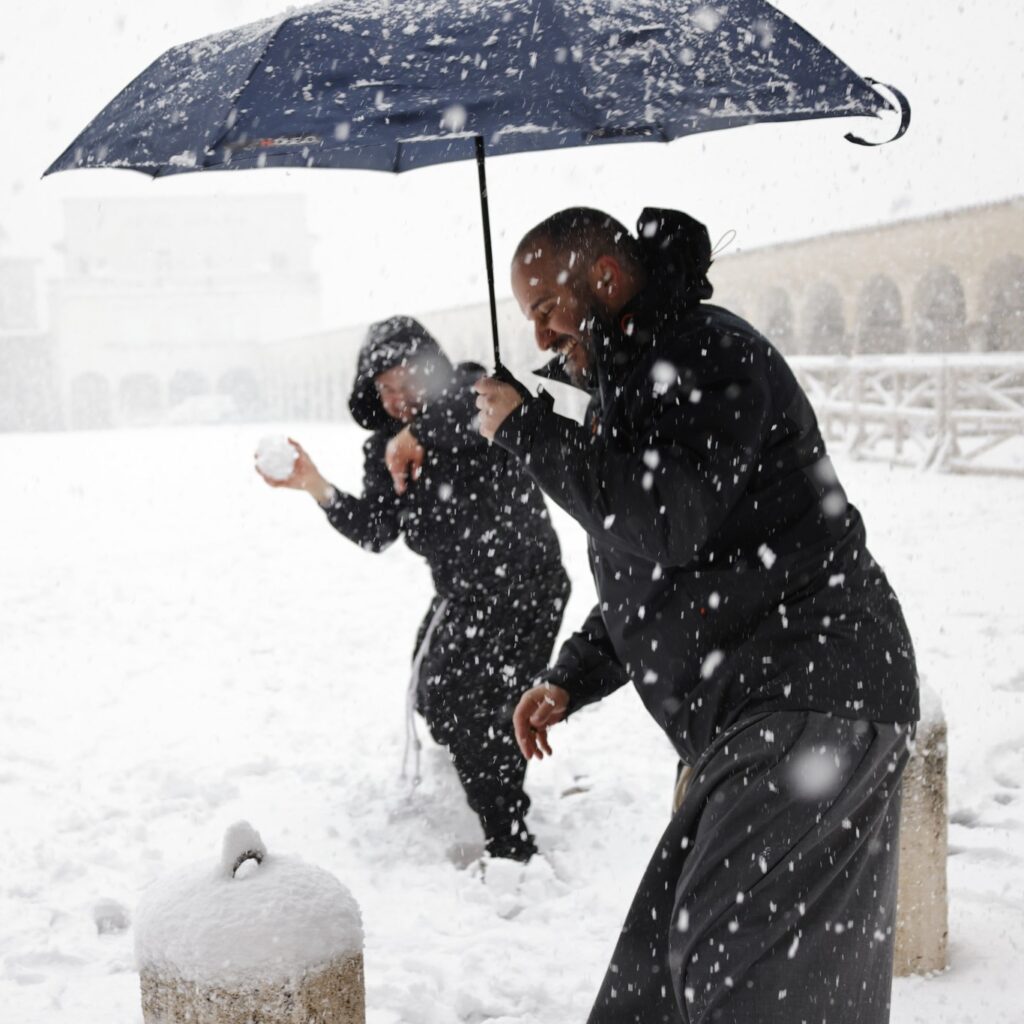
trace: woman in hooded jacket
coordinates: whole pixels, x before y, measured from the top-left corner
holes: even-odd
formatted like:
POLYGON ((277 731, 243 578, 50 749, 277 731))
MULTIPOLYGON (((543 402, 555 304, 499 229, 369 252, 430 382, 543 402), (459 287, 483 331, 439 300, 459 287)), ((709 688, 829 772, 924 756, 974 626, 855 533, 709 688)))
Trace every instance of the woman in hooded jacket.
POLYGON ((569 582, 560 560, 559 544, 541 494, 512 455, 482 439, 472 423, 476 412, 472 385, 485 371, 472 363, 453 365, 427 330, 411 317, 397 316, 372 325, 360 352, 349 407, 356 422, 371 432, 364 444, 363 494, 351 495, 329 484, 301 446, 291 477, 267 483, 310 492, 336 530, 368 551, 380 552, 400 537, 429 564, 436 591, 415 640, 409 704, 424 717, 435 741, 447 747, 470 806, 480 819, 489 856, 528 861, 537 847, 524 819, 530 802, 523 788, 525 763, 518 754, 511 722, 512 709, 534 675, 547 665, 569 593, 569 582))

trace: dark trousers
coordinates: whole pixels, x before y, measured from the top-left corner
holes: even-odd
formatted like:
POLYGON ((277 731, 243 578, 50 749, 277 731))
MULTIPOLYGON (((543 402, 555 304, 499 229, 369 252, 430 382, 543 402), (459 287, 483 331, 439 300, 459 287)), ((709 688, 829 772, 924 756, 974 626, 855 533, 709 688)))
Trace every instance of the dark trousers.
POLYGON ((889 1018, 896 902, 900 780, 913 727, 846 720, 809 712, 778 712, 747 719, 725 734, 696 764, 684 799, 662 838, 639 887, 590 1018, 590 1024, 680 1024, 885 1024, 889 1018))
MULTIPOLYGON (((515 741, 511 717, 521 693, 530 686, 534 675, 547 666, 571 587, 560 565, 500 591, 448 599, 442 617, 436 624, 420 666, 417 705, 437 743, 447 746, 470 806, 480 819, 489 852, 497 856, 527 856, 536 848, 524 822, 530 802, 523 788, 526 765, 515 741)), ((436 597, 420 629, 417 647, 421 643, 442 599, 436 597)))

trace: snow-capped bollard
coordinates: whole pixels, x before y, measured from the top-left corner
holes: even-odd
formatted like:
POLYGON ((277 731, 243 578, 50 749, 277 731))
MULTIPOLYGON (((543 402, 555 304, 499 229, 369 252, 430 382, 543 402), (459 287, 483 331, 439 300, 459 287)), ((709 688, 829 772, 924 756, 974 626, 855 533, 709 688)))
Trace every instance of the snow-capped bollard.
POLYGON ((903 774, 899 877, 895 947, 895 975, 904 976, 942 970, 947 966, 948 918, 947 880, 947 730, 939 698, 929 687, 921 686, 921 719, 918 725, 915 748, 903 774))
POLYGON ((358 905, 345 887, 330 873, 296 859, 269 854, 256 831, 241 821, 227 831, 219 865, 193 864, 158 881, 145 892, 137 910, 136 951, 145 1024, 334 1024, 365 1024, 362 927, 358 905))

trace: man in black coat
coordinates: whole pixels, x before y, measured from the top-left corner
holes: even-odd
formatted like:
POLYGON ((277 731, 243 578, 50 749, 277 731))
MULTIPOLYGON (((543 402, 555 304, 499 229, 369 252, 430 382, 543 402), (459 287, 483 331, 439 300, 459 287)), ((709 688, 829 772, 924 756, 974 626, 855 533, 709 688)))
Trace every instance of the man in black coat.
POLYGON ((703 225, 676 211, 644 210, 635 236, 601 211, 577 208, 554 215, 526 235, 513 260, 513 290, 542 350, 557 353, 561 371, 593 394, 583 425, 554 414, 550 401, 495 377, 477 383, 481 431, 521 460, 534 481, 586 529, 599 604, 516 708, 516 733, 525 757, 549 755, 548 726, 630 681, 692 772, 692 781, 640 884, 589 1021, 593 1024, 633 1022, 875 1024, 888 1020, 895 910, 900 778, 919 708, 913 648, 895 595, 866 547, 863 521, 837 480, 808 400, 781 355, 748 322, 709 303, 711 248, 703 225))
POLYGON ((413 318, 395 317, 373 325, 359 355, 350 408, 358 424, 373 432, 364 444, 363 495, 350 495, 329 484, 302 449, 289 479, 271 484, 305 490, 317 500, 334 529, 371 552, 380 552, 400 536, 429 564, 436 592, 418 633, 413 663, 412 698, 437 743, 447 746, 470 805, 481 821, 489 856, 526 861, 537 849, 524 819, 530 802, 523 789, 525 765, 516 748, 510 715, 518 697, 533 676, 548 663, 570 588, 542 495, 511 455, 485 442, 471 424, 476 414, 472 384, 483 371, 473 364, 453 366, 431 335, 413 318))

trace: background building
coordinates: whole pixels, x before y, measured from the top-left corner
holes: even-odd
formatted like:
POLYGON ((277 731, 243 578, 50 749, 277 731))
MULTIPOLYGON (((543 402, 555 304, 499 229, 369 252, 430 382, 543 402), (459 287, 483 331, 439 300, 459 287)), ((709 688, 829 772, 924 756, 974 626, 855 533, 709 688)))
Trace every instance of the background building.
POLYGON ((0 430, 26 429, 30 430, 49 429, 60 425, 61 419, 56 384, 56 368, 52 340, 41 328, 37 282, 37 267, 34 261, 6 256, 0 249, 0 430))
POLYGON ((1019 199, 724 256, 715 263, 711 276, 717 300, 743 314, 786 353, 843 354, 865 353, 1018 351, 1024 349, 1024 199, 1019 199))
POLYGON ((319 282, 310 262, 313 239, 306 223, 304 199, 299 196, 277 195, 260 197, 73 200, 65 204, 64 274, 52 284, 50 299, 52 330, 56 345, 57 387, 69 426, 84 427, 261 416, 264 398, 258 355, 262 342, 311 330, 320 323, 319 282))
MULTIPOLYGON (((42 330, 34 263, 0 255, 0 429, 106 426, 241 419, 338 419, 347 416, 347 397, 366 324, 320 330, 320 285, 311 265, 312 242, 302 196, 172 198, 68 201, 62 253, 65 272, 49 287, 50 328, 42 330)), ((788 355, 845 356, 915 354, 1024 352, 1024 197, 1008 201, 749 251, 722 254, 712 270, 716 301, 744 315, 788 355)), ((456 360, 492 362, 488 306, 484 303, 417 314, 456 360)), ((499 302, 499 323, 506 362, 521 376, 543 361, 515 304, 510 298, 499 302)), ((995 408, 1018 402, 1017 371, 1011 367, 996 383, 995 408)), ((404 308, 398 285, 394 312, 413 312, 404 308)))
MULTIPOLYGON (((874 354, 1024 351, 1024 199, 721 256, 710 273, 715 288, 714 301, 742 314, 786 354, 874 354)), ((357 351, 366 326, 326 331, 268 345, 265 354, 270 409, 276 418, 336 418, 344 415, 357 351)), ((491 364, 490 319, 486 302, 470 306, 432 311, 419 317, 455 359, 491 364)), ((545 361, 532 344, 532 332, 512 299, 497 304, 503 354, 511 369, 522 375, 545 361)))

